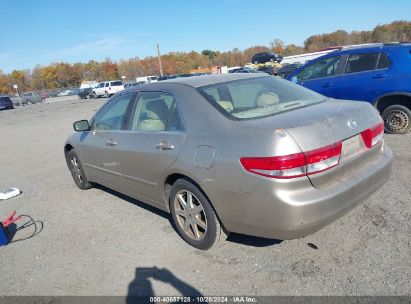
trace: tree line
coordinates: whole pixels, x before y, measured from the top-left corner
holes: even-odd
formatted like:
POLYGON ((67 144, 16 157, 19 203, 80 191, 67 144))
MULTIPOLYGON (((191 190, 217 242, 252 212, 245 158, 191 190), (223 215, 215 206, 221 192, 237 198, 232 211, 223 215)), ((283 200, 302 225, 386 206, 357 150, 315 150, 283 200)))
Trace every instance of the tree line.
MULTIPOLYGON (((224 52, 209 50, 204 50, 200 53, 195 51, 187 52, 171 52, 161 56, 162 65, 164 74, 169 75, 188 73, 195 71, 200 72, 213 66, 242 66, 247 63, 251 62, 251 58, 256 52, 271 51, 285 56, 294 55, 321 50, 326 48, 345 45, 380 42, 405 41, 411 41, 411 22, 405 21, 395 21, 389 24, 379 25, 370 31, 358 31, 348 32, 341 30, 329 33, 310 36, 304 41, 304 45, 286 44, 281 39, 274 39, 268 47, 259 45, 250 47, 244 50, 235 49, 224 52)), ((101 62, 91 60, 86 63, 76 63, 72 64, 60 62, 44 66, 37 65, 33 69, 15 70, 8 74, 3 73, 0 69, 0 94, 9 94, 13 92, 13 85, 17 84, 20 91, 40 90, 79 86, 82 81, 91 80, 101 81, 106 80, 120 79, 121 76, 125 76, 126 81, 135 81, 136 76, 159 75, 159 65, 157 57, 149 56, 142 59, 137 57, 121 60, 116 62, 108 58, 101 62)))

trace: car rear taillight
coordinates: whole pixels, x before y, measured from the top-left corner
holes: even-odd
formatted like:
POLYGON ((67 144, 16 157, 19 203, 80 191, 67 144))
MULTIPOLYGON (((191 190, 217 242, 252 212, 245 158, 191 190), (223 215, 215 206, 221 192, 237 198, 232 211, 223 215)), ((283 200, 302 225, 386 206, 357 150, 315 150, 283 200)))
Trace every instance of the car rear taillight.
POLYGON ((111 90, 111 87, 109 87, 109 90, 111 90))
POLYGON ((361 134, 362 137, 365 144, 367 148, 370 148, 374 146, 381 141, 382 141, 384 133, 384 124, 385 123, 381 122, 380 123, 373 127, 369 129, 364 130, 361 134))
POLYGON ((240 161, 245 170, 263 176, 275 178, 294 178, 313 174, 324 171, 338 165, 341 153, 342 146, 342 142, 339 142, 332 145, 302 153, 271 157, 242 157, 240 161))

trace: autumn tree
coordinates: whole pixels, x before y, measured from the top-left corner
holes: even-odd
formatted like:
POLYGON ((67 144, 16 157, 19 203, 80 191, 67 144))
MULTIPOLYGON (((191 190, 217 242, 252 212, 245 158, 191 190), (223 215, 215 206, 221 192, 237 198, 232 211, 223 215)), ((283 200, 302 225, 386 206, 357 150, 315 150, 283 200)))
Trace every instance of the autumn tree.
POLYGON ((9 75, 4 74, 1 69, 0 71, 0 94, 7 94, 11 92, 12 92, 12 84, 10 83, 10 79, 9 75))
POLYGON ((17 84, 19 89, 19 90, 24 91, 28 89, 29 87, 29 70, 13 70, 11 74, 11 83, 12 85, 17 84))
POLYGON ((102 75, 105 80, 111 80, 118 79, 119 77, 118 72, 118 68, 117 64, 113 62, 110 58, 106 58, 105 61, 103 61, 101 65, 102 71, 102 75))
POLYGON ((208 50, 204 50, 200 53, 203 55, 207 57, 208 57, 209 60, 212 61, 214 60, 217 55, 218 54, 214 51, 210 50, 206 49, 208 50))
POLYGON ((136 58, 132 58, 125 60, 120 60, 118 64, 118 72, 120 76, 125 76, 127 80, 135 80, 136 77, 140 76, 144 76, 144 70, 145 70, 138 57, 134 57, 136 58))
POLYGON ((274 39, 270 44, 272 51, 277 54, 284 54, 285 48, 285 46, 284 42, 280 39, 274 39))

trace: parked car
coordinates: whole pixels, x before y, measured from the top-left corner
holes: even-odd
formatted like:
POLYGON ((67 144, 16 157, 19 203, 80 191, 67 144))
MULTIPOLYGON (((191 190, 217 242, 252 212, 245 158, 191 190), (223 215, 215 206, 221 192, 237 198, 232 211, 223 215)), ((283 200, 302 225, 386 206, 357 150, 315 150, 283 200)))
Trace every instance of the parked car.
POLYGON ((69 96, 71 94, 71 90, 67 90, 69 89, 65 90, 57 94, 57 96, 61 97, 62 96, 69 96))
POLYGON ((117 80, 113 81, 108 81, 99 83, 92 91, 93 97, 96 98, 104 96, 105 97, 109 97, 120 91, 124 90, 124 86, 122 82, 123 81, 117 80))
POLYGON ((260 73, 260 72, 254 69, 246 67, 241 67, 243 68, 233 69, 228 72, 230 73, 260 73))
POLYGON ((0 96, 0 110, 13 109, 14 109, 14 107, 11 98, 7 96, 0 96))
POLYGON ((143 84, 145 83, 139 82, 130 82, 132 83, 128 83, 124 84, 124 87, 125 89, 131 87, 138 86, 143 84))
POLYGON ((411 128, 411 43, 391 43, 387 44, 375 44, 371 46, 365 46, 338 50, 313 60, 292 73, 286 78, 329 97, 340 99, 359 100, 371 103, 380 112, 384 122, 386 132, 401 134, 408 133, 411 128))
POLYGON ((136 77, 136 82, 139 83, 146 83, 157 82, 159 77, 155 75, 151 76, 148 76, 136 77))
POLYGON ((76 95, 78 95, 80 90, 79 88, 72 88, 74 89, 70 89, 70 91, 69 96, 76 95))
POLYGON ((291 63, 293 64, 288 64, 284 65, 278 70, 277 75, 281 77, 281 78, 285 78, 291 73, 295 70, 302 66, 304 64, 298 63, 291 63))
POLYGON ((170 213, 180 235, 189 244, 200 249, 207 249, 231 232, 278 239, 298 238, 314 232, 343 215, 383 185, 390 176, 393 152, 383 143, 383 123, 376 109, 367 103, 332 100, 275 76, 251 74, 228 74, 181 78, 131 88, 109 99, 89 121, 83 120, 74 123, 75 133, 67 139, 64 149, 68 167, 77 186, 81 189, 88 189, 95 183, 107 186, 170 213))
POLYGON ((158 78, 157 81, 163 81, 165 80, 178 78, 178 75, 166 75, 168 76, 163 76, 158 78))
POLYGON ((280 55, 276 54, 272 52, 263 52, 259 53, 256 53, 252 58, 252 63, 255 64, 270 62, 270 61, 277 62, 281 62, 281 61, 283 57, 280 55))
POLYGON ((43 100, 49 97, 50 97, 48 92, 40 92, 40 96, 42 99, 43 100))
POLYGON ((92 88, 88 87, 90 88, 83 88, 79 89, 78 94, 78 98, 81 99, 89 99, 90 97, 91 92, 92 94, 92 88))
POLYGON ((55 91, 50 91, 49 93, 49 97, 57 97, 60 92, 59 90, 53 90, 55 91))
POLYGON ((27 92, 26 94, 25 92, 21 98, 23 104, 25 105, 30 104, 34 104, 42 101, 43 100, 41 96, 34 92, 27 92))
POLYGON ((278 71, 278 68, 273 66, 271 66, 265 65, 267 66, 262 66, 258 67, 257 71, 266 73, 272 75, 277 75, 278 71))

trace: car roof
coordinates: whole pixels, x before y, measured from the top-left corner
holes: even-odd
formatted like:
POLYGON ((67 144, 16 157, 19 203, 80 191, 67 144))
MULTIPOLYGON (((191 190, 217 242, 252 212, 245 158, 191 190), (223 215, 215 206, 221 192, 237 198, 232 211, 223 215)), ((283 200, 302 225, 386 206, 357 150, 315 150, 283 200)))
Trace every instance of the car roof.
POLYGON ((234 81, 237 80, 254 78, 263 77, 273 77, 264 73, 227 73, 225 74, 220 74, 202 75, 189 77, 170 79, 159 82, 152 83, 144 85, 145 88, 154 87, 160 87, 162 83, 167 84, 177 84, 189 86, 195 88, 214 84, 222 82, 234 81))
POLYGON ((373 43, 358 45, 342 46, 342 47, 331 52, 323 56, 335 55, 333 54, 349 54, 354 53, 359 51, 362 52, 378 52, 384 49, 389 49, 391 50, 400 49, 404 47, 411 47, 411 43, 405 42, 393 42, 389 43, 373 43))

